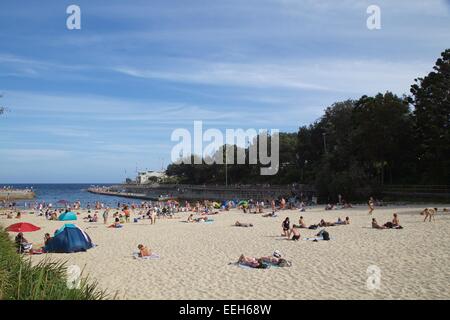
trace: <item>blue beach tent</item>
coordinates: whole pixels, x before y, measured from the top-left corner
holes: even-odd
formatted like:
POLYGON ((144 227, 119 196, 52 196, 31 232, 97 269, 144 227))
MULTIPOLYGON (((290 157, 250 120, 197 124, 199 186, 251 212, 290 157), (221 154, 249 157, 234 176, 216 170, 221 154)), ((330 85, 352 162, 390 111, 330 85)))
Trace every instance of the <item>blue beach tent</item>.
POLYGON ((47 244, 44 248, 45 252, 54 253, 70 253, 74 252, 85 251, 93 247, 93 244, 89 236, 82 230, 74 224, 66 224, 55 232, 54 236, 47 244))
POLYGON ((58 218, 58 220, 63 221, 68 221, 77 220, 77 216, 76 213, 69 211, 70 212, 65 212, 61 214, 58 218))

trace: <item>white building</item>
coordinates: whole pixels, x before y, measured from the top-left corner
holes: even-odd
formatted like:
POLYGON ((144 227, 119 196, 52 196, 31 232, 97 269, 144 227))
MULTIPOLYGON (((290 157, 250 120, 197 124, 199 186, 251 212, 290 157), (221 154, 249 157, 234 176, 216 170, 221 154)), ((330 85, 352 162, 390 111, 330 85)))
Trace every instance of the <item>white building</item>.
POLYGON ((159 182, 167 177, 165 173, 164 172, 154 171, 141 171, 143 172, 139 172, 137 177, 136 178, 136 182, 139 184, 146 184, 159 182))

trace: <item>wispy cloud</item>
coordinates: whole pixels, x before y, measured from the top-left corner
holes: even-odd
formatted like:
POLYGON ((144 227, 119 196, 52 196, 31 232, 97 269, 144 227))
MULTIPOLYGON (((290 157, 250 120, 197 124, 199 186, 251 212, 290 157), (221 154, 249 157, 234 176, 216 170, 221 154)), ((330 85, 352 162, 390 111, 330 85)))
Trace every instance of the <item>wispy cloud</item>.
POLYGON ((294 90, 305 90, 343 92, 358 94, 371 93, 375 91, 393 90, 400 94, 406 93, 414 78, 424 74, 431 69, 432 63, 420 61, 407 61, 389 62, 380 60, 336 59, 329 59, 325 60, 317 59, 312 61, 303 60, 280 64, 268 63, 250 63, 246 64, 228 63, 213 64, 205 63, 187 63, 188 67, 183 67, 181 62, 170 70, 160 70, 156 67, 149 69, 124 66, 116 67, 111 69, 132 77, 217 86, 255 87, 262 88, 286 88, 294 90))

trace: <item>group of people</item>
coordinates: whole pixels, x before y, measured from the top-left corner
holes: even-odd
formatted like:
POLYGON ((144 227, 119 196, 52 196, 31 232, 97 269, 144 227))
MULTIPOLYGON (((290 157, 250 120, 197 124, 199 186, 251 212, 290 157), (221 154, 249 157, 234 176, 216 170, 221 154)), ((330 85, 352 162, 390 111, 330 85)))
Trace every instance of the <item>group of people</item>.
POLYGON ((372 228, 377 229, 402 229, 404 228, 400 225, 400 221, 396 212, 395 214, 394 212, 392 221, 389 221, 382 225, 379 225, 375 218, 372 218, 372 228))
POLYGON ((34 250, 33 248, 33 244, 27 240, 24 236, 22 232, 20 232, 16 235, 15 239, 15 243, 16 247, 18 253, 30 253, 45 252, 45 247, 52 239, 52 238, 49 233, 45 233, 44 238, 44 246, 38 250, 34 250))
POLYGON ((339 217, 337 221, 332 223, 331 222, 327 222, 322 218, 319 223, 307 226, 302 215, 299 219, 298 225, 296 224, 290 225, 290 220, 287 216, 282 223, 282 232, 281 236, 285 237, 292 240, 300 240, 300 234, 299 229, 316 229, 319 227, 327 227, 343 225, 350 225, 350 219, 348 216, 343 220, 339 217), (291 237, 292 234, 292 239, 291 237))

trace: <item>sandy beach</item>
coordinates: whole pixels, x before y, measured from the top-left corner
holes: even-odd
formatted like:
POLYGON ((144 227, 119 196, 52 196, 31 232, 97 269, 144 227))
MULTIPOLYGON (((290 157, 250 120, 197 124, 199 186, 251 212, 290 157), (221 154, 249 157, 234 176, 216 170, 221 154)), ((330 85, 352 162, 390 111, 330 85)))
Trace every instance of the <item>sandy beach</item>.
MULTIPOLYGON (((120 299, 450 299, 450 213, 438 212, 435 222, 425 222, 419 214, 424 205, 376 207, 373 215, 380 224, 390 221, 394 212, 398 213, 403 230, 376 230, 371 228, 371 220, 366 205, 350 209, 325 211, 321 205, 301 213, 296 210, 280 211, 277 218, 265 218, 258 214, 245 214, 235 209, 212 216, 214 223, 183 223, 189 213, 177 213, 178 219, 158 219, 156 225, 150 225, 149 220, 141 220, 137 223, 130 222, 120 229, 107 228, 102 222, 90 223, 80 219, 75 223, 87 232, 97 246, 85 252, 70 254, 46 254, 30 256, 34 263, 46 258, 67 260, 69 265, 74 264, 80 266, 89 277, 98 281, 101 288, 120 299), (322 219, 334 222, 339 218, 350 217, 351 225, 326 228, 332 237, 332 241, 289 241, 281 236, 281 223, 286 216, 290 217, 292 223, 297 223, 301 214, 307 225, 318 223, 322 219), (247 269, 228 264, 237 260, 240 254, 258 257, 271 254, 278 249, 293 265, 289 268, 247 269), (367 290, 367 267, 377 265, 381 271, 381 281, 379 290, 367 290), (160 260, 139 260, 132 257, 139 243, 143 243, 160 255, 160 260), (255 224, 253 228, 241 228, 232 226, 236 220, 255 224)), ((65 223, 60 221, 49 221, 34 214, 23 214, 21 221, 30 222, 41 227, 39 231, 25 234, 26 239, 34 243, 35 248, 43 243, 44 232, 52 233, 65 223)), ((1 215, 0 224, 5 227, 20 221, 1 215)), ((318 231, 301 229, 301 238, 314 236, 318 231)), ((428 206, 442 208, 450 205, 428 206)), ((82 211, 81 217, 87 216, 86 211, 82 211)))

